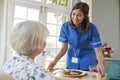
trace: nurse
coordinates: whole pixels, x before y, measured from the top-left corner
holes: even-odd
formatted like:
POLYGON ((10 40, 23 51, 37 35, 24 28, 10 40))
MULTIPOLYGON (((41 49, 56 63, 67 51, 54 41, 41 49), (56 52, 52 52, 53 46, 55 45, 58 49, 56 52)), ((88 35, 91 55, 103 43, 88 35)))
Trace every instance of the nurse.
POLYGON ((74 5, 70 14, 70 21, 64 22, 61 28, 60 36, 59 37, 59 41, 62 42, 62 47, 60 51, 51 63, 49 64, 48 69, 53 69, 56 64, 61 58, 63 56, 67 53, 66 64, 66 68, 71 69, 85 70, 89 70, 89 66, 92 65, 96 65, 97 63, 97 67, 100 73, 101 73, 103 77, 105 74, 103 63, 103 55, 101 49, 102 44, 101 41, 99 33, 96 26, 92 23, 90 23, 88 15, 89 13, 89 8, 88 4, 87 4, 83 2, 79 2, 74 5))

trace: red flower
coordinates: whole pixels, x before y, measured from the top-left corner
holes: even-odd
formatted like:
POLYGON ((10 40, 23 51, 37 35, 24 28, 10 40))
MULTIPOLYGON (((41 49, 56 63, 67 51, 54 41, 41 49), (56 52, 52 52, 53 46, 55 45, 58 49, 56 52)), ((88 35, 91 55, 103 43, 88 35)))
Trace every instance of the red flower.
POLYGON ((111 52, 112 48, 110 47, 106 47, 105 50, 107 52, 111 52))

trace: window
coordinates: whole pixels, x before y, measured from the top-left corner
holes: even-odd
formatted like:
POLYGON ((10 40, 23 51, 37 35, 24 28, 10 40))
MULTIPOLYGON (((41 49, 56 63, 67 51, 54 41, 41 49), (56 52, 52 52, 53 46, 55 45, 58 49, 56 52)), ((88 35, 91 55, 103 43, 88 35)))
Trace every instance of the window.
MULTIPOLYGON (((54 58, 52 57, 55 57, 59 51, 61 47, 61 45, 59 41, 58 43, 58 38, 60 31, 61 25, 64 21, 65 20, 66 21, 67 20, 67 16, 62 14, 59 14, 51 12, 48 11, 47 14, 47 26, 50 32, 50 34, 48 38, 47 39, 46 51, 46 55, 47 55, 45 59, 46 59, 46 66, 47 66, 49 62, 54 58), (50 52, 47 52, 48 51, 50 52)), ((59 62, 59 63, 55 66, 58 67, 57 65, 59 65, 59 67, 63 67, 61 68, 65 67, 65 55, 59 62)))
MULTIPOLYGON (((41 21, 45 23, 47 27, 50 32, 50 33, 46 41, 47 45, 46 43, 45 54, 44 52, 45 56, 43 61, 45 61, 46 62, 44 67, 46 68, 48 65, 53 59, 53 57, 55 57, 59 51, 61 47, 61 43, 58 40, 58 38, 60 31, 61 26, 63 22, 67 21, 69 16, 66 15, 69 14, 68 0, 56 0, 54 3, 54 0, 45 0, 47 1, 43 0, 16 0, 15 10, 14 23, 15 24, 21 21, 30 20, 32 20, 41 21)), ((65 56, 57 63, 56 67, 58 67, 58 66, 62 68, 65 67, 65 56), (60 65, 62 66, 59 66, 60 65)))
POLYGON ((20 2, 16 3, 15 9, 15 13, 14 16, 15 14, 14 19, 14 24, 16 24, 18 22, 28 20, 34 20, 39 21, 39 19, 40 7, 39 6, 35 6, 24 2, 20 2))
POLYGON ((86 2, 89 6, 90 8, 89 13, 90 21, 92 21, 92 0, 81 0, 81 2, 86 2))

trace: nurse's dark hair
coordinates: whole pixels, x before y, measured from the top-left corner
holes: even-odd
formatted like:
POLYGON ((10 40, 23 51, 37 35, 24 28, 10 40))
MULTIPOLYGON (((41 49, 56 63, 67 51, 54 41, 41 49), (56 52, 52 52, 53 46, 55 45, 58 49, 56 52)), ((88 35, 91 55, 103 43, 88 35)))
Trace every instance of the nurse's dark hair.
POLYGON ((89 23, 90 23, 88 15, 89 13, 89 7, 87 3, 81 2, 79 2, 74 5, 70 14, 70 25, 74 28, 75 28, 75 24, 73 22, 71 18, 73 10, 78 9, 80 9, 83 13, 85 18, 84 19, 82 23, 82 31, 85 31, 89 29, 89 23))

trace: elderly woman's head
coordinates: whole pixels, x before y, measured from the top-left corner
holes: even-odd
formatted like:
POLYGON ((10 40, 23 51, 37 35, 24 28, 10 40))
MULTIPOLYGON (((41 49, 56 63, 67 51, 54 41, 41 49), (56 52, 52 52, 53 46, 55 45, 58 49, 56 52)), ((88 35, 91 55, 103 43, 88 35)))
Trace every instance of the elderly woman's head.
POLYGON ((10 43, 13 49, 19 54, 27 55, 31 53, 37 49, 41 49, 40 48, 44 49, 43 46, 43 44, 45 44, 47 36, 48 36, 49 32, 45 25, 42 24, 42 23, 35 21, 26 21, 16 24, 11 32, 10 37, 10 43))

